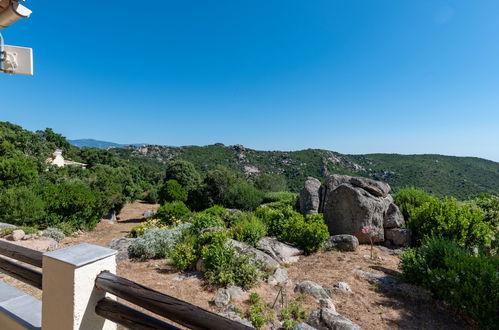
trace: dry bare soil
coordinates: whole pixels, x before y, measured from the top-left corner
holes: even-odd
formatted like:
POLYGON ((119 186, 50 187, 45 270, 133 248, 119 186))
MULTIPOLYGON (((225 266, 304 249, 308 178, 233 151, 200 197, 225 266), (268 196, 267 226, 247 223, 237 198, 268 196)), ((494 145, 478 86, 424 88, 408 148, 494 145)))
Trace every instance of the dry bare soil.
MULTIPOLYGON (((473 329, 472 325, 442 303, 431 300, 426 302, 406 296, 383 291, 380 287, 370 284, 364 279, 355 277, 351 271, 358 269, 378 274, 395 276, 399 274, 398 266, 399 262, 398 257, 375 247, 377 256, 375 260, 370 259, 370 247, 362 244, 356 252, 340 252, 336 251, 322 252, 300 257, 300 261, 289 266, 288 271, 293 285, 286 288, 288 300, 297 298, 298 294, 293 292, 294 284, 306 280, 312 280, 320 284, 325 288, 332 288, 334 284, 340 281, 348 283, 352 289, 352 293, 335 292, 332 298, 338 312, 352 320, 364 329, 473 329)), ((180 280, 174 278, 180 274, 170 264, 168 260, 150 260, 148 261, 127 261, 118 265, 118 274, 131 280, 212 311, 219 312, 218 308, 210 303, 216 291, 206 285, 201 278, 191 277, 180 280)), ((142 221, 144 211, 157 208, 158 205, 145 204, 138 201, 126 205, 118 217, 118 222, 114 224, 102 222, 91 232, 67 238, 60 244, 61 248, 84 242, 104 246, 113 239, 126 236, 131 228, 142 221)), ((250 292, 257 292, 265 302, 273 303, 278 293, 279 287, 261 283, 250 292)), ((41 291, 0 274, 0 279, 18 287, 41 299, 41 291)), ((310 312, 318 308, 318 302, 309 296, 303 303, 305 308, 310 312)), ((233 303, 244 311, 249 306, 247 294, 233 303)))

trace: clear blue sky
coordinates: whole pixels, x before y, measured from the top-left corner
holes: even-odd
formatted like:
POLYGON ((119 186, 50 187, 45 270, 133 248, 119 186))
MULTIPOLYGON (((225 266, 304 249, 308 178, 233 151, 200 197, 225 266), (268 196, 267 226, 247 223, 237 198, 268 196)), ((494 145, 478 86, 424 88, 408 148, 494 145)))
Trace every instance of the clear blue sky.
POLYGON ((148 143, 176 145, 223 143, 244 145, 256 149, 287 150, 322 148, 347 153, 433 153, 476 156, 499 161, 499 0, 464 1, 336 0, 236 1, 232 0, 206 1, 51 1, 29 0, 25 4, 34 11, 32 16, 2 31, 7 43, 35 48, 35 77, 0 75, 0 120, 10 121, 32 130, 50 127, 70 138, 92 138, 122 143, 148 143))

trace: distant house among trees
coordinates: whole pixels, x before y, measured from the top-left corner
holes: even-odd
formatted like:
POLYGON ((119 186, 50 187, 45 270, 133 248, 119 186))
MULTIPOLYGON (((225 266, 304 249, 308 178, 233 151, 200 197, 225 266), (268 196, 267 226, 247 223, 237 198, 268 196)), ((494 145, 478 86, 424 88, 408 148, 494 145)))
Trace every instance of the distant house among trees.
POLYGON ((68 165, 75 166, 79 166, 83 168, 86 168, 87 164, 82 163, 64 159, 62 155, 62 150, 57 149, 53 152, 52 157, 48 158, 45 162, 48 164, 51 164, 59 167, 63 167, 68 165))

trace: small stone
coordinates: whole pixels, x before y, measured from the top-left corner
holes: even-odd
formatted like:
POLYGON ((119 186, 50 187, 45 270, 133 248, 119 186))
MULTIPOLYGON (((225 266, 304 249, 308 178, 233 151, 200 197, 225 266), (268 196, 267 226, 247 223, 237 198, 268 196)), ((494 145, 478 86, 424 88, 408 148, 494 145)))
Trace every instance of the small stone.
POLYGON ((215 305, 220 308, 221 308, 229 304, 230 300, 230 295, 226 288, 222 288, 218 290, 213 300, 215 305))
POLYGON ((196 263, 195 269, 197 270, 195 271, 202 272, 206 272, 207 270, 205 266, 204 260, 201 257, 196 263))
POLYGON ((233 305, 227 305, 220 313, 220 315, 231 320, 238 322, 249 327, 253 328, 253 327, 252 323, 248 320, 241 317, 239 313, 237 312, 237 308, 233 305))
POLYGON ((291 329, 294 330, 317 330, 317 329, 303 322, 301 323, 300 323, 291 329))
POLYGON ((267 282, 272 285, 274 285, 286 283, 286 282, 288 279, 288 270, 284 268, 277 268, 273 275, 268 278, 267 282))
POLYGON ((315 282, 308 280, 307 280, 297 284, 294 290, 296 292, 309 295, 314 297, 318 299, 325 298, 323 299, 328 299, 330 298, 330 294, 320 285, 315 282))
POLYGON ((230 299, 236 299, 244 295, 245 293, 245 291, 240 287, 233 285, 229 285, 226 290, 229 295, 230 299))
POLYGON ((335 284, 334 284, 333 288, 341 291, 348 292, 352 292, 351 288, 350 288, 349 284, 348 284, 344 282, 339 282, 335 284))
POLYGON ((332 310, 332 311, 336 312, 336 309, 332 300, 330 299, 319 299, 319 303, 321 308, 326 309, 332 310))
POLYGON ((325 246, 326 250, 331 250, 335 249, 341 251, 354 251, 358 248, 359 244, 359 240, 355 236, 346 234, 342 234, 340 235, 336 235, 332 236, 326 241, 325 246))
POLYGON ((25 232, 22 230, 14 230, 11 235, 11 240, 16 241, 22 240, 25 235, 25 232))
POLYGON ((410 246, 411 242, 411 230, 406 228, 396 228, 392 229, 386 229, 385 232, 385 239, 389 240, 396 246, 403 246, 405 247, 410 246))
POLYGON ((350 320, 338 313, 329 309, 323 308, 314 311, 309 315, 305 322, 313 327, 317 329, 324 330, 328 329, 347 330, 362 330, 359 326, 350 320))
POLYGON ((146 210, 145 212, 144 210, 143 216, 145 217, 149 217, 157 213, 156 212, 155 210, 146 210))
POLYGON ((116 262, 119 263, 129 260, 129 248, 131 245, 135 240, 134 238, 129 238, 121 237, 123 238, 118 238, 113 240, 107 244, 107 247, 118 251, 118 254, 116 256, 116 262))

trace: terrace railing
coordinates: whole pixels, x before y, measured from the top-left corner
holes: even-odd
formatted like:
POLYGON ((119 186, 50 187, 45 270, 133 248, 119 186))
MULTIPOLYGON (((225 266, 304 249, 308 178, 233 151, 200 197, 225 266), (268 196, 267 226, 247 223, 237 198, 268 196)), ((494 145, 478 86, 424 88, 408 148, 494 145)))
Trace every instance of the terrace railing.
POLYGON ((23 282, 42 290, 41 309, 34 298, 23 300, 36 307, 18 306, 24 292, 12 293, 15 288, 9 288, 4 284, 0 285, 0 329, 10 330, 25 329, 61 330, 80 329, 116 329, 117 323, 129 329, 180 329, 155 316, 147 314, 117 301, 118 297, 157 315, 189 329, 253 329, 238 322, 228 319, 199 307, 144 286, 114 274, 116 270, 115 256, 117 251, 89 244, 82 244, 46 253, 40 252, 0 240, 0 254, 9 258, 0 257, 0 271, 23 282), (14 261, 9 260, 14 259, 42 269, 42 272, 14 261), (2 296, 13 297, 10 305, 2 302, 2 296), (22 310, 9 310, 9 305, 13 308, 22 310), (33 313, 40 313, 37 318, 33 313), (2 289, 8 293, 2 294, 2 289), (29 314, 22 312, 28 310, 29 314))

